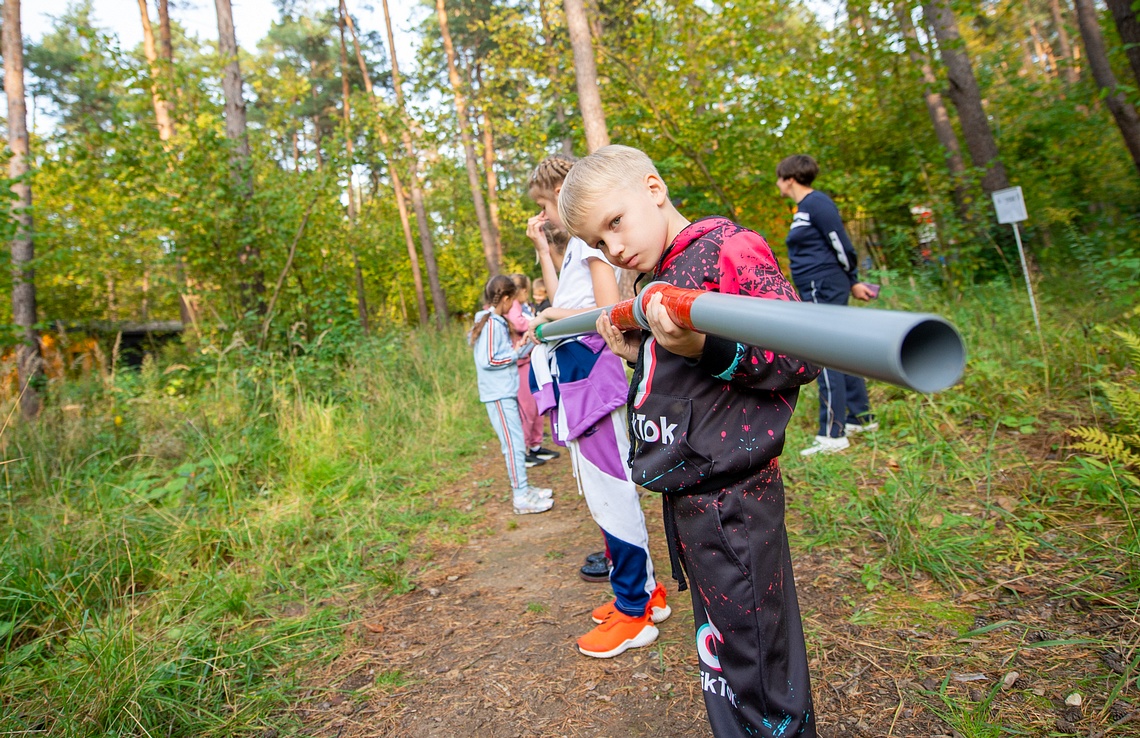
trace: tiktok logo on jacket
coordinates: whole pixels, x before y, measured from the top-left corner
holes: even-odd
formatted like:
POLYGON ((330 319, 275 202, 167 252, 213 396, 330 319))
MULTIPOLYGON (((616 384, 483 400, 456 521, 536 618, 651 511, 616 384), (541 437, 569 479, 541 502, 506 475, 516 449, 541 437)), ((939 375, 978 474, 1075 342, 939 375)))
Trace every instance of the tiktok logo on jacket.
POLYGON ((660 416, 658 420, 650 419, 644 414, 634 412, 632 416, 632 425, 635 436, 641 440, 652 443, 658 441, 664 444, 672 444, 675 439, 674 432, 679 424, 670 422, 666 416, 660 416))
POLYGON ((691 447, 688 436, 691 429, 692 400, 684 396, 674 396, 653 391, 654 378, 661 368, 654 338, 648 336, 643 352, 643 370, 635 392, 633 404, 630 414, 630 430, 635 449, 633 471, 634 481, 647 489, 663 493, 674 493, 690 489, 708 478, 713 461, 691 447))
POLYGON ((697 649, 701 664, 700 674, 702 685, 702 691, 726 698, 733 707, 737 706, 736 695, 723 677, 716 674, 722 671, 717 653, 717 643, 724 644, 724 637, 709 620, 706 612, 706 623, 699 628, 696 635, 697 649))

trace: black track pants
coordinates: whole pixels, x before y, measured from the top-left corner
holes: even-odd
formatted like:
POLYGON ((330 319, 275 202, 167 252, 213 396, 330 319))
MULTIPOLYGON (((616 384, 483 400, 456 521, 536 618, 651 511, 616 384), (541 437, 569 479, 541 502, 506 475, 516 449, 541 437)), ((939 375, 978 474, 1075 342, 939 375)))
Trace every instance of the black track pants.
MULTIPOLYGON (((861 425, 872 421, 866 383, 862 377, 842 373, 834 369, 824 368, 816 381, 819 395, 820 409, 818 435, 835 438, 845 436, 845 425, 849 423, 861 425)), ((796 286, 802 300, 820 304, 847 305, 851 284, 846 274, 840 272, 833 275, 797 282, 796 286)))
POLYGON ((816 736, 805 646, 784 520, 784 489, 778 465, 774 462, 757 474, 738 484, 715 493, 676 496, 673 504, 681 558, 691 586, 702 688, 709 720, 715 738, 816 736))

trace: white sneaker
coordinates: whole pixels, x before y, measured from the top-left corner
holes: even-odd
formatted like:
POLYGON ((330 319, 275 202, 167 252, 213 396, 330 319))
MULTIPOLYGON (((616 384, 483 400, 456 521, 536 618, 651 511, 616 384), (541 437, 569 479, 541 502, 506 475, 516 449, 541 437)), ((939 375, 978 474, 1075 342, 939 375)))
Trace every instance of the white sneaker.
POLYGON ((807 456, 819 453, 833 453, 840 452, 846 449, 850 446, 849 440, 845 437, 832 438, 825 436, 815 436, 813 443, 810 447, 804 449, 800 452, 802 456, 807 456))
POLYGON ((551 509, 553 505, 553 499, 542 499, 529 490, 523 497, 514 499, 513 504, 513 509, 514 513, 520 515, 542 513, 551 509))
POLYGON ((878 430, 880 424, 876 421, 873 421, 865 424, 845 423, 845 433, 848 435, 863 432, 870 432, 878 430))
POLYGON ((552 499, 552 489, 533 486, 529 486, 528 491, 529 494, 533 494, 541 500, 548 500, 552 499))

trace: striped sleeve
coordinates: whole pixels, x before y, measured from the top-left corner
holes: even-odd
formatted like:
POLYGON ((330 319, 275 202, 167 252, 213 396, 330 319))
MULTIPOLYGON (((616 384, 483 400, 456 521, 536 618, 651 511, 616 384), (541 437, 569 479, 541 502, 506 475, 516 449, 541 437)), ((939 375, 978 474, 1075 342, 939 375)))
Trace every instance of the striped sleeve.
POLYGON ((514 351, 509 349, 510 344, 509 340, 504 341, 509 351, 504 355, 496 355, 496 347, 499 342, 499 336, 496 335, 496 331, 502 332, 494 319, 490 319, 487 324, 488 336, 487 344, 488 356, 487 358, 489 367, 494 368, 502 367, 516 363, 516 357, 514 351))

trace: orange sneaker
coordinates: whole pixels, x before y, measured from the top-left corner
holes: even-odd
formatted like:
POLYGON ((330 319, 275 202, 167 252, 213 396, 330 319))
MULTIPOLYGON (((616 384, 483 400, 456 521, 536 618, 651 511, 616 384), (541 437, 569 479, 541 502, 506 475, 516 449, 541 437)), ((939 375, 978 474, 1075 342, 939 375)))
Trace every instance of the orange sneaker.
MULTIPOLYGON (((671 614, 671 608, 666 601, 666 591, 664 585, 658 582, 650 598, 647 608, 647 612, 650 616, 654 624, 664 622, 671 614)), ((611 615, 617 611, 615 599, 595 609, 592 613, 592 621, 601 624, 611 615)))
POLYGON ((649 645, 657 639, 659 632, 652 622, 648 613, 640 617, 633 617, 625 615, 619 611, 615 611, 613 615, 577 640, 578 650, 585 655, 597 658, 608 658, 616 656, 629 649, 649 645))

